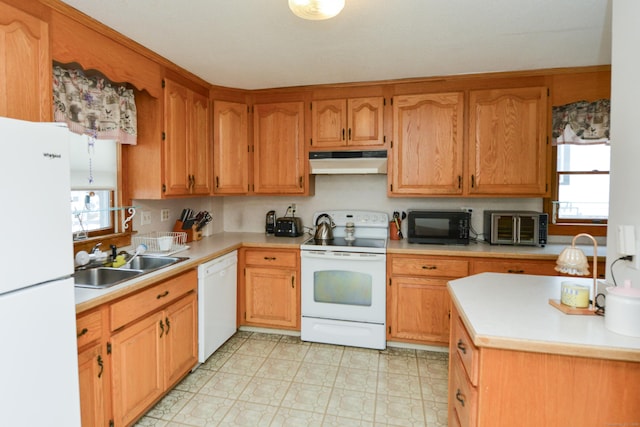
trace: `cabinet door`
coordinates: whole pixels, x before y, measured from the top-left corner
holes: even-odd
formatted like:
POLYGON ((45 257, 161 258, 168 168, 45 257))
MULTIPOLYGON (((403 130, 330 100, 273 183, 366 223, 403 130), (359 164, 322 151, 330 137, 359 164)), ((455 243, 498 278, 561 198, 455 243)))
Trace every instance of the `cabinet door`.
POLYGON ((389 324, 391 337, 403 340, 426 342, 433 344, 448 344, 449 330, 449 309, 450 303, 446 285, 447 279, 433 279, 402 277, 393 277, 390 285, 391 299, 390 315, 389 324))
POLYGON ((247 267, 245 271, 245 306, 246 322, 260 325, 293 328, 297 327, 298 321, 298 310, 296 286, 296 272, 291 270, 267 268, 247 267))
POLYGON ((164 364, 166 383, 166 387, 170 387, 197 363, 197 301, 196 294, 193 293, 175 303, 167 308, 164 313, 164 332, 163 341, 165 349, 165 360, 164 364))
POLYGON ((169 196, 190 194, 190 174, 188 170, 188 138, 189 92, 187 88, 169 80, 165 80, 164 104, 164 124, 165 134, 164 149, 165 195, 169 196))
POLYGON ((490 90, 470 91, 469 143, 469 194, 488 195, 540 196, 546 194, 546 165, 547 151, 546 138, 547 88, 542 87, 490 90))
POLYGON ((346 146, 364 148, 379 148, 384 145, 383 124, 384 97, 371 97, 369 98, 361 98, 314 101, 312 105, 312 148, 342 148, 346 146))
POLYGON ((0 116, 32 121, 52 121, 52 61, 49 46, 49 29, 47 23, 4 3, 0 3, 0 65, 0 116))
POLYGON ((248 170, 249 143, 248 138, 248 113, 246 104, 220 101, 214 101, 213 111, 214 151, 214 193, 219 194, 245 194, 249 191, 248 170))
POLYGON ((304 113, 303 102, 288 102, 290 103, 257 104, 254 108, 254 192, 258 194, 303 194, 305 190, 305 169, 306 160, 304 154, 304 113))
POLYGON ((362 146, 379 147, 384 146, 383 123, 384 97, 372 97, 370 98, 356 98, 348 100, 348 119, 347 142, 349 146, 364 147, 362 146))
POLYGON ((327 100, 313 101, 312 106, 312 148, 343 147, 347 145, 347 103, 346 99, 339 99, 337 100, 327 100))
POLYGON ((105 390, 106 383, 105 379, 106 375, 105 358, 102 345, 103 344, 99 343, 86 349, 78 354, 81 419, 82 426, 108 426, 109 420, 105 406, 106 395, 105 390))
POLYGON ((160 368, 164 361, 162 336, 164 332, 159 325, 164 324, 164 312, 159 312, 135 323, 112 336, 112 380, 113 408, 115 424, 119 426, 127 425, 138 416, 155 400, 164 392, 163 370, 160 368))
POLYGON ((390 184, 390 195, 461 195, 463 191, 462 181, 463 159, 463 93, 443 93, 439 94, 407 95, 394 97, 393 114, 394 137, 393 142, 393 171, 390 184))
POLYGON ((209 102, 208 98, 194 92, 190 92, 189 108, 188 157, 188 171, 191 176, 191 194, 198 195, 207 195, 211 193, 212 185, 211 169, 212 159, 212 143, 210 139, 209 124, 209 102))

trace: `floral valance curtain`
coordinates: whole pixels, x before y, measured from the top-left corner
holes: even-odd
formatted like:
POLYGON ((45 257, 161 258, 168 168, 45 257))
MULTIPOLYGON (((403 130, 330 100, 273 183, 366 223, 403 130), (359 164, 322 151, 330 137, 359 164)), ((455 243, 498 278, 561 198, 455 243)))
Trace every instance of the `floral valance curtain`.
POLYGON ((113 87, 110 81, 100 77, 87 77, 81 70, 60 68, 60 66, 53 66, 54 120, 61 122, 66 122, 72 132, 89 135, 99 139, 107 139, 116 140, 121 143, 135 145, 137 140, 137 118, 135 101, 133 91, 123 86, 113 87))
POLYGON ((553 124, 552 136, 555 144, 609 144, 610 114, 610 101, 607 99, 601 99, 594 102, 582 101, 552 108, 553 124))

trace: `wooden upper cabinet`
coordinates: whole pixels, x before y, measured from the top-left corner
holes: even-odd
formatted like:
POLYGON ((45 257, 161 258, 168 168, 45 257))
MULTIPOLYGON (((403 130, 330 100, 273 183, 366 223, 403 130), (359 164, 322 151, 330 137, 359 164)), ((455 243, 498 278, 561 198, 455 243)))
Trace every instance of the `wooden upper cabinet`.
POLYGON ((547 145, 546 141, 547 121, 547 87, 518 88, 469 91, 469 167, 468 194, 475 195, 518 196, 544 196, 547 192, 547 145))
POLYGON ((164 103, 164 127, 165 131, 164 154, 164 167, 165 175, 164 190, 166 196, 187 195, 206 195, 210 193, 211 187, 211 149, 208 120, 208 98, 197 93, 177 83, 167 79, 165 83, 164 103))
POLYGON ((191 92, 190 117, 189 124, 190 128, 189 133, 190 138, 189 142, 190 168, 192 175, 192 194, 206 195, 211 193, 212 187, 212 148, 210 127, 209 106, 209 98, 195 92, 191 92))
POLYGON ((0 116, 32 121, 52 121, 52 61, 49 46, 49 28, 47 23, 35 17, 3 3, 0 4, 0 116))
POLYGON ((306 190, 306 162, 304 146, 304 102, 284 102, 259 104, 254 105, 254 194, 304 194, 306 190))
POLYGON ((189 194, 190 175, 187 169, 188 145, 188 115, 189 110, 188 89, 167 79, 165 83, 164 110, 165 154, 164 158, 165 166, 165 195, 189 194))
POLYGON ((311 148, 315 149, 355 147, 360 148, 368 147, 379 148, 384 145, 383 122, 384 97, 372 97, 368 98, 360 98, 312 101, 312 137, 311 148))
POLYGON ((396 96, 393 100, 393 113, 392 174, 390 178, 390 195, 461 195, 463 191, 462 179, 463 169, 463 92, 441 93, 396 96))
POLYGON ((248 164, 249 158, 248 123, 248 108, 246 104, 220 101, 213 101, 213 126, 214 136, 213 140, 214 148, 214 194, 248 194, 249 176, 248 164))

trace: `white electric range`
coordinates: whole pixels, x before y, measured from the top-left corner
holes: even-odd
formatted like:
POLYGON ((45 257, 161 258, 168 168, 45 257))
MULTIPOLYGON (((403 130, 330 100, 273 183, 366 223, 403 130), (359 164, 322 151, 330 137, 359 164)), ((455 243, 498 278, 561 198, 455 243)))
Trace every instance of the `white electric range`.
POLYGON ((311 238, 301 245, 301 309, 302 315, 301 340, 308 341, 380 349, 386 348, 386 246, 389 224, 389 219, 386 213, 375 211, 349 210, 334 210, 314 213, 313 225, 319 216, 327 213, 335 224, 333 239, 320 241, 311 238))

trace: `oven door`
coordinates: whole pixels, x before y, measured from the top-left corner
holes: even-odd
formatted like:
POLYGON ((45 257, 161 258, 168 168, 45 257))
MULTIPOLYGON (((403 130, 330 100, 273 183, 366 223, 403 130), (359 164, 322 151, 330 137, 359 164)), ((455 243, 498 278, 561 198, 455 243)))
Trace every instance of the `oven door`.
POLYGON ((301 313, 303 317, 308 317, 384 324, 386 313, 386 289, 385 285, 386 267, 386 254, 379 254, 306 250, 301 252, 301 274, 302 278, 301 293, 301 313))

